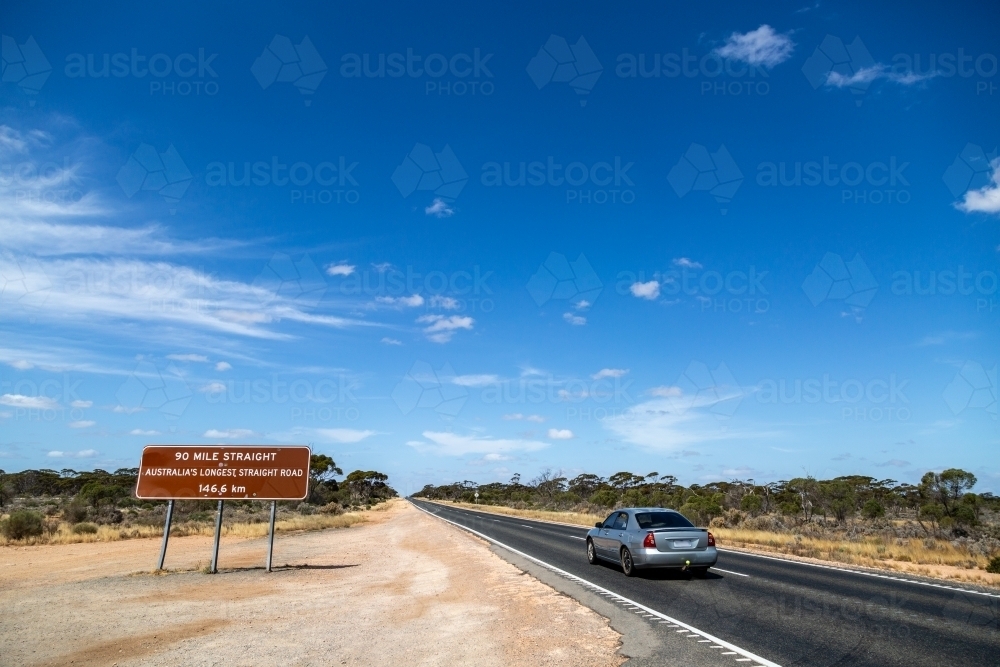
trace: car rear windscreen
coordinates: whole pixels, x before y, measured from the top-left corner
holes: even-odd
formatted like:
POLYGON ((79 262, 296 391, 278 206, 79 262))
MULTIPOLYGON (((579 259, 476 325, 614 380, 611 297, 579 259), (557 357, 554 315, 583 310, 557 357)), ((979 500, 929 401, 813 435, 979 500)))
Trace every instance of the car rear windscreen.
POLYGON ((636 513, 635 517, 640 528, 646 529, 669 528, 689 528, 695 526, 679 513, 671 512, 646 512, 644 513, 636 513))

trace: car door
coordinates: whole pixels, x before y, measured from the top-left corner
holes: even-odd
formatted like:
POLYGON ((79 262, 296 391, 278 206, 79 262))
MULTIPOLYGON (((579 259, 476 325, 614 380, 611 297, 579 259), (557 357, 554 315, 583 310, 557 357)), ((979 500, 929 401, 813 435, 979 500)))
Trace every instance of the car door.
POLYGON ((601 528, 598 529, 596 535, 592 537, 596 550, 600 555, 608 557, 612 553, 617 554, 617 547, 611 535, 612 528, 620 512, 612 512, 603 523, 601 528))
POLYGON ((627 541, 627 531, 629 516, 628 512, 619 512, 608 531, 608 539, 609 557, 618 558, 621 545, 627 541))

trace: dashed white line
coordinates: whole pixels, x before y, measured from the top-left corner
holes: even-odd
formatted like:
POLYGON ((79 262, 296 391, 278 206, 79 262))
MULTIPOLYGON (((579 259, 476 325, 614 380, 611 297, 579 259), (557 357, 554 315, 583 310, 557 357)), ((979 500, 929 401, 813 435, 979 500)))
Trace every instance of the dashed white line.
POLYGON ((711 569, 726 573, 744 577, 750 577, 750 575, 736 572, 712 566, 711 569))
POLYGON ((413 503, 417 509, 466 531, 521 557, 536 563, 565 578, 590 588, 595 591, 608 593, 624 605, 631 605, 644 610, 656 617, 673 623, 688 632, 692 632, 731 650, 730 654, 739 654, 747 657, 739 661, 755 661, 763 667, 781 667, 776 663, 769 661, 748 651, 662 613, 602 587, 578 576, 554 566, 538 558, 513 548, 491 537, 444 517, 427 511, 413 503))

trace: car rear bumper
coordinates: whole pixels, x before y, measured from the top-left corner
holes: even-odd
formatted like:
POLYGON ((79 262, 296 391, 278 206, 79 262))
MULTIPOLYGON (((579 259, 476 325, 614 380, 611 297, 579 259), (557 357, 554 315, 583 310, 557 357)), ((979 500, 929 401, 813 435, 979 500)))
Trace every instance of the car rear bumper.
POLYGON ((682 568, 689 563, 689 567, 709 567, 717 563, 718 555, 716 547, 709 547, 704 550, 662 552, 655 549, 638 549, 633 552, 633 560, 635 565, 640 568, 657 567, 671 568, 669 567, 682 568))

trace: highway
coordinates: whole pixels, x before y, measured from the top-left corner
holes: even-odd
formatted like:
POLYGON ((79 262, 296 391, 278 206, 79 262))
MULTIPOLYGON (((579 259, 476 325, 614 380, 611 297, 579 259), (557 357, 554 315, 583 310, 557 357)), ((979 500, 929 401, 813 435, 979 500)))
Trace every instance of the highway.
MULTIPOLYGON (((613 564, 588 565, 585 554, 586 529, 470 510, 410 499, 419 508, 470 529, 651 610, 675 619, 781 666, 887 666, 1000 665, 1000 595, 926 584, 722 550, 716 567, 704 579, 673 571, 647 571, 629 579, 613 564)), ((720 649, 718 664, 758 664, 730 651, 728 660, 720 649)), ((675 632, 672 626, 649 615, 661 633, 675 632)))

